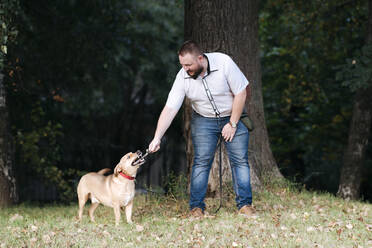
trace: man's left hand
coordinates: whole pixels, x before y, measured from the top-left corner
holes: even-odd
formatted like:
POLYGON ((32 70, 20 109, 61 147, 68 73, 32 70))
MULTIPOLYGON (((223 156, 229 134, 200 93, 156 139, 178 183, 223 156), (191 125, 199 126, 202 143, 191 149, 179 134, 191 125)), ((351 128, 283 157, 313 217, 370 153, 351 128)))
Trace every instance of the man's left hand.
POLYGON ((237 128, 233 128, 228 122, 223 128, 222 131, 222 135, 226 142, 231 142, 235 134, 237 128))

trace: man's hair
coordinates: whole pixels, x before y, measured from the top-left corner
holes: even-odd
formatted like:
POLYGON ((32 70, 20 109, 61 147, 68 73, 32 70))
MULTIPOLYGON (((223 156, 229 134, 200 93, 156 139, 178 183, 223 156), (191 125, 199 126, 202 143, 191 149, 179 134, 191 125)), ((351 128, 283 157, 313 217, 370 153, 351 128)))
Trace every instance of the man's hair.
POLYGON ((188 53, 198 55, 202 55, 203 53, 200 47, 197 42, 196 42, 192 40, 187 40, 189 41, 185 41, 181 47, 178 52, 178 56, 179 55, 183 56, 188 53))

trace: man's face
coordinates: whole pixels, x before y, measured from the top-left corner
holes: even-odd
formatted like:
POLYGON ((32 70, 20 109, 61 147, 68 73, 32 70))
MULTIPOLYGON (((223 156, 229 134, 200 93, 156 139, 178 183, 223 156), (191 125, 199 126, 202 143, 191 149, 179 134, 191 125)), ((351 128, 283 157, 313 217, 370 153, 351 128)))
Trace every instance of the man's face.
POLYGON ((203 70, 203 67, 201 62, 203 57, 201 56, 203 55, 196 55, 188 53, 187 53, 182 56, 183 55, 179 55, 179 59, 180 63, 189 76, 195 79, 198 77, 203 70))

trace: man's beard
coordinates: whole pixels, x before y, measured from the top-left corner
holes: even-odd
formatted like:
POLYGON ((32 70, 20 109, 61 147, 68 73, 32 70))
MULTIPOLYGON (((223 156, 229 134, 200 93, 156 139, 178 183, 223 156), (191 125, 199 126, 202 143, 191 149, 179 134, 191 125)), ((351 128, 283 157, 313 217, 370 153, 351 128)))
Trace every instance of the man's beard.
POLYGON ((197 69, 193 75, 190 75, 189 71, 187 71, 187 74, 195 80, 196 80, 203 70, 203 68, 201 65, 200 68, 197 69))

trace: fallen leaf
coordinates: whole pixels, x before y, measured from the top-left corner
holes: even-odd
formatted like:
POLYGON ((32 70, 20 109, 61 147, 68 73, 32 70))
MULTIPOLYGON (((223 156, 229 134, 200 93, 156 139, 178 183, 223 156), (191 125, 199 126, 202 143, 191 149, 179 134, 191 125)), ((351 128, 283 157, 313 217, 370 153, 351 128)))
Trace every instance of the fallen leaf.
POLYGON ((194 227, 194 231, 199 231, 200 229, 198 224, 195 224, 194 227))
POLYGON ((307 232, 312 232, 316 230, 314 227, 311 226, 307 228, 307 232))
POLYGON ((38 227, 34 225, 31 225, 30 227, 32 232, 36 232, 38 229, 38 227))
POLYGON ((353 227, 353 225, 349 223, 350 224, 348 224, 345 226, 349 229, 352 229, 353 227))
POLYGON ((337 224, 337 223, 332 221, 332 223, 331 221, 328 225, 328 227, 330 227, 334 228, 337 224))
POLYGON ((142 232, 144 229, 144 227, 140 225, 136 225, 136 229, 138 232, 142 232))
POLYGON ((303 216, 306 218, 307 218, 311 215, 307 212, 304 212, 303 216))
POLYGON ((44 243, 46 243, 47 244, 52 242, 50 236, 48 235, 43 235, 42 240, 43 238, 44 243))

